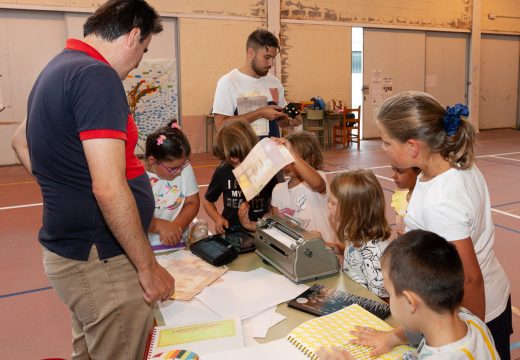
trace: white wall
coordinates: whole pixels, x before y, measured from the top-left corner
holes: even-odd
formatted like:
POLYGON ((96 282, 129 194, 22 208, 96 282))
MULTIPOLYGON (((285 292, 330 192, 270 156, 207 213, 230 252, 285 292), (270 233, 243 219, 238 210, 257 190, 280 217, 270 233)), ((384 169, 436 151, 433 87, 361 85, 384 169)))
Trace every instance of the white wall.
POLYGON ((518 92, 519 72, 520 50, 520 38, 516 36, 488 35, 483 35, 481 42, 481 63, 480 110, 479 129, 487 129, 509 127, 515 127, 516 123, 518 107, 518 92))
POLYGON ((10 145, 10 139, 19 122, 24 120, 26 113, 27 99, 33 84, 39 73, 51 58, 63 48, 66 35, 63 13, 55 12, 45 12, 14 10, 0 10, 0 58, 1 90, 4 104, 7 108, 0 113, 0 165, 13 163, 17 161, 10 145))
MULTIPOLYGON (((0 165, 12 164, 19 162, 10 146, 10 139, 18 125, 25 118, 28 96, 39 73, 50 60, 63 49, 67 38, 83 38, 83 23, 90 14, 86 13, 73 13, 21 10, 0 10, 0 91, 3 103, 7 108, 0 113, 0 165)), ((148 52, 143 58, 176 58, 176 19, 167 17, 163 21, 163 32, 154 37, 148 52)))

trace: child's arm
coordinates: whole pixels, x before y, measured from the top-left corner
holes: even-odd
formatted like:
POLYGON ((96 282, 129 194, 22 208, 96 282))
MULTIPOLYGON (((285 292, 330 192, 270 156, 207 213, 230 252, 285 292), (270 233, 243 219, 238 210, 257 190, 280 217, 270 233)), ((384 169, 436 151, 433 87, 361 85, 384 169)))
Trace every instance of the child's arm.
POLYGON ((294 163, 295 169, 303 181, 305 181, 313 191, 323 194, 326 192, 326 183, 319 173, 302 159, 292 148, 290 142, 285 139, 275 138, 270 138, 278 143, 286 146, 291 153, 295 161, 294 163))
POLYGON ((312 190, 321 194, 326 194, 326 182, 317 171, 309 165, 295 152, 293 152, 293 156, 295 159, 295 168, 302 180, 306 182, 312 190))
POLYGON ((248 202, 243 202, 240 206, 238 212, 239 219, 242 226, 243 227, 247 230, 252 231, 256 231, 256 222, 249 219, 249 207, 250 209, 248 202))
POLYGON ((182 209, 174 220, 170 221, 156 218, 153 218, 149 230, 152 233, 160 233, 160 238, 163 244, 173 246, 180 242, 182 238, 184 230, 188 227, 199 211, 200 203, 199 193, 194 194, 186 197, 182 209))
POLYGON ((464 239, 451 242, 455 246, 462 261, 464 272, 464 295, 461 305, 471 311, 475 315, 484 321, 485 317, 485 296, 483 275, 475 253, 475 248, 470 237, 464 239))
POLYGON ((316 354, 319 360, 355 360, 355 358, 346 350, 335 347, 328 348, 322 347, 316 352, 316 354))
POLYGON ((203 204, 203 206, 206 212, 215 223, 215 229, 217 233, 224 233, 225 229, 229 228, 229 223, 218 211, 215 205, 215 203, 211 202, 206 199, 204 199, 203 204))
POLYGON ((357 338, 351 340, 351 343, 371 347, 374 349, 370 352, 370 356, 378 356, 386 353, 392 350, 396 346, 406 344, 408 344, 408 340, 402 327, 398 327, 388 331, 381 331, 366 327, 361 327, 357 326, 355 330, 349 332, 351 334, 357 337, 357 338))

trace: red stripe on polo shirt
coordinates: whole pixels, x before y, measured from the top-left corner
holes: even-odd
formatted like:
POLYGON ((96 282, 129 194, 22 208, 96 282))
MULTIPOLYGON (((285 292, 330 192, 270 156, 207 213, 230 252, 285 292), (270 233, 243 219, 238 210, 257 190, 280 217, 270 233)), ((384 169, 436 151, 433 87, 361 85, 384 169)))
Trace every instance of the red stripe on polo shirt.
POLYGON ((66 44, 65 49, 80 51, 85 53, 91 57, 95 59, 103 62, 110 65, 106 59, 94 48, 88 44, 80 40, 71 38, 66 40, 66 44))
POLYGON ((127 139, 126 133, 122 131, 116 130, 101 129, 97 129, 95 130, 88 130, 80 132, 79 135, 81 141, 92 139, 104 138, 108 138, 121 139, 126 141, 127 139))
MULTIPOLYGON (((102 130, 90 130, 84 131, 79 134, 81 140, 100 138, 112 138, 121 139, 126 141, 125 147, 126 169, 126 178, 129 180, 139 177, 145 173, 144 167, 140 160, 133 154, 138 140, 138 130, 134 120, 132 114, 128 114, 126 133, 122 131, 101 129, 102 130)), ((66 49, 84 52, 91 57, 95 59, 110 65, 106 59, 94 48, 88 44, 80 40, 74 39, 67 39, 66 44, 66 49)))
POLYGON ((133 116, 130 112, 128 115, 126 132, 128 139, 126 143, 126 176, 128 180, 133 179, 142 175, 145 173, 145 169, 141 161, 136 157, 134 153, 136 145, 138 141, 138 129, 134 120, 133 116))

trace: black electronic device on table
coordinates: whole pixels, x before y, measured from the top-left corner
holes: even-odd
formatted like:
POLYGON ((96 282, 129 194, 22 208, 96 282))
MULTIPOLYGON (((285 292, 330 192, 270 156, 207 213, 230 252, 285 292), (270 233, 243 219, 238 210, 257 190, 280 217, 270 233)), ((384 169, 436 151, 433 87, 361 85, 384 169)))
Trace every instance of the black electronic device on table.
POLYGON ((214 266, 221 266, 231 262, 237 258, 238 254, 234 247, 219 234, 211 235, 190 245, 190 251, 197 256, 214 266))
POLYGON ((293 102, 289 102, 282 110, 282 112, 286 114, 293 119, 300 114, 300 110, 297 107, 293 102))
POLYGON ((223 237, 228 242, 234 247, 239 254, 250 252, 254 251, 256 248, 254 242, 254 235, 241 227, 237 227, 235 228, 227 229, 223 237))

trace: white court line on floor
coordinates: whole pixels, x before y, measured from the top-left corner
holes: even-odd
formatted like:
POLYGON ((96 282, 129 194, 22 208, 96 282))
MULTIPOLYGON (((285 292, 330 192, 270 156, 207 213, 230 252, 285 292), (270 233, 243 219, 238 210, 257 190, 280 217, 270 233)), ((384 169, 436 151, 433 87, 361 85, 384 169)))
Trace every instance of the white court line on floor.
POLYGON ((476 158, 494 157, 500 156, 511 155, 520 154, 520 152, 508 152, 510 153, 506 153, 492 154, 476 156, 476 158))
POLYGON ((0 207, 0 211, 4 210, 8 210, 22 208, 33 207, 37 206, 41 206, 44 204, 42 203, 32 203, 34 204, 29 204, 13 206, 4 207, 0 207))
POLYGON ((506 212, 492 208, 491 210, 494 212, 504 215, 512 217, 518 219, 520 219, 520 216, 506 212))
MULTIPOLYGON (((520 219, 520 216, 506 212, 492 208, 491 207, 491 211, 494 212, 511 217, 518 219, 520 219)), ((394 181, 393 179, 378 175, 376 175, 376 177, 393 182, 394 181)))
MULTIPOLYGON (((9 210, 19 208, 39 206, 43 203, 33 203, 35 204, 30 204, 14 206, 4 207, 0 207, 0 211, 5 210, 9 210)), ((520 154, 520 152, 508 152, 510 153, 490 154, 486 155, 476 156, 476 158, 499 157, 505 155, 509 155, 520 154)), ((509 216, 520 219, 520 217, 516 215, 505 212, 499 210, 491 209, 491 210, 501 214, 509 216)), ((381 166, 378 166, 367 168, 373 170, 386 168, 390 168, 390 165, 385 165, 381 166)), ((325 174, 334 174, 343 172, 348 169, 344 169, 336 171, 325 172, 325 174)), ((392 179, 378 175, 375 176, 393 182, 393 179, 392 179)), ((198 186, 201 188, 208 187, 209 184, 203 184, 198 186)), ((520 160, 512 159, 510 160, 520 161, 520 160)))
POLYGON ((516 159, 510 158, 499 156, 494 156, 490 158, 498 159, 502 159, 512 161, 520 161, 520 159, 516 159))

